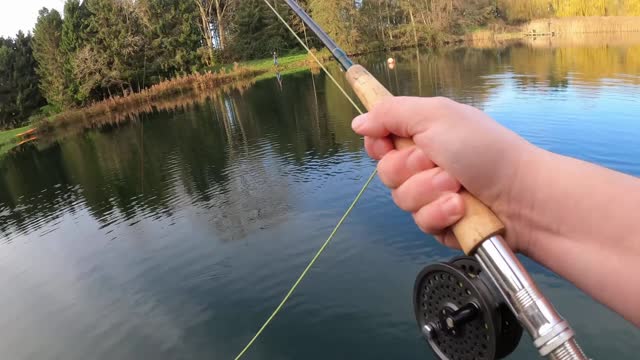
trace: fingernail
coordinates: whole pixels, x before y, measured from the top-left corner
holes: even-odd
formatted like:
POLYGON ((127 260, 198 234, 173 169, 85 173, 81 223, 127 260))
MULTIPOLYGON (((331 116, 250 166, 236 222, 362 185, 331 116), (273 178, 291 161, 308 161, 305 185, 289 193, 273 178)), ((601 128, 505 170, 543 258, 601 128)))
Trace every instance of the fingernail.
POLYGON ((366 121, 367 114, 363 114, 358 116, 353 120, 351 125, 353 130, 357 132, 364 124, 366 121))
POLYGON ((457 180, 452 177, 447 171, 441 171, 436 174, 432 180, 433 187, 437 191, 452 191, 457 190, 457 180))
POLYGON ((459 196, 456 194, 450 194, 444 201, 441 206, 443 211, 451 218, 456 218, 460 216, 462 212, 462 205, 459 196))

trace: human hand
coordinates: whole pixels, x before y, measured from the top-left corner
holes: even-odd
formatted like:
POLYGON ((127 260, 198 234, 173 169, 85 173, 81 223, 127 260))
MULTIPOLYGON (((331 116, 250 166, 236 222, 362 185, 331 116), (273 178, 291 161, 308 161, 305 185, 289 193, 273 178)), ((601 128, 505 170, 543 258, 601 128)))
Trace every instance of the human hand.
MULTIPOLYGON (((514 133, 500 125, 478 109, 443 98, 426 98, 396 97, 383 101, 367 114, 357 117, 352 124, 354 131, 365 136, 365 148, 372 158, 379 160, 378 169, 380 180, 391 189, 394 202, 403 210, 411 212, 416 223, 424 232, 434 234, 438 240, 450 247, 458 247, 457 241, 448 229, 464 215, 464 203, 458 193, 462 186, 493 210, 507 227, 518 219, 519 208, 527 199, 512 196, 519 191, 516 181, 523 170, 522 164, 534 153, 536 148, 514 133), (413 139, 415 145, 401 149, 395 149, 391 135, 413 139)), ((517 241, 512 237, 509 244, 516 250, 526 247, 529 237, 525 236, 517 241)), ((526 229, 526 225, 519 224, 518 229, 526 229)))
POLYGON ((493 120, 480 110, 443 98, 406 98, 385 99, 369 113, 354 119, 352 126, 357 133, 365 136, 365 147, 370 156, 378 160, 379 177, 391 189, 394 201, 401 208, 412 213, 417 224, 423 231, 435 234, 438 240, 451 247, 459 247, 449 228, 464 215, 464 205, 458 192, 462 186, 495 212, 506 227, 505 239, 513 250, 521 252, 572 282, 588 294, 640 326, 640 282, 630 282, 619 274, 637 265, 640 254, 640 223, 636 220, 640 207, 640 179, 579 160, 549 152, 534 146, 493 120), (412 139, 415 145, 395 150, 391 135, 412 139))

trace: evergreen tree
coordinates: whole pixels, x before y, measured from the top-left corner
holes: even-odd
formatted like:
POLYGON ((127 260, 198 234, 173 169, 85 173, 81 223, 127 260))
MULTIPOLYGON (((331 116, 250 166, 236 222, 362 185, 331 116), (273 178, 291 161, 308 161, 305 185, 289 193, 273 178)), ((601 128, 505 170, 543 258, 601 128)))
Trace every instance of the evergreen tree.
POLYGON ((80 4, 80 0, 66 0, 64 7, 64 15, 62 29, 61 48, 66 53, 73 53, 81 46, 83 31, 83 25, 87 16, 86 9, 80 4))
POLYGON ((51 10, 44 8, 39 11, 39 16, 34 30, 33 41, 33 54, 38 64, 37 68, 37 72, 40 77, 40 89, 48 103, 50 112, 56 112, 60 111, 69 105, 68 99, 66 95, 66 90, 64 72, 64 55, 60 47, 62 28, 62 19, 59 13, 55 9, 51 10))
MULTIPOLYGON (((23 122, 43 105, 42 95, 46 100, 45 112, 55 112, 113 95, 125 94, 176 75, 197 71, 205 63, 210 66, 221 55, 230 60, 270 57, 274 50, 281 54, 301 47, 262 0, 65 0, 64 19, 56 10, 40 9, 33 36, 20 33, 15 39, 0 39, 0 127, 12 126, 23 122)), ((299 4, 347 51, 354 52, 420 44, 436 45, 448 34, 463 34, 498 17, 513 23, 550 16, 621 15, 640 15, 640 0, 525 0, 432 0, 424 1, 402 0, 298 0, 299 4)), ((276 9, 303 38, 306 27, 280 0, 269 0, 276 9)), ((307 32, 310 46, 319 46, 318 38, 307 32)))
POLYGON ((61 40, 60 45, 61 51, 64 56, 64 69, 65 85, 67 96, 73 103, 82 103, 86 98, 80 91, 78 82, 74 75, 75 59, 76 53, 82 45, 83 25, 87 15, 86 9, 81 5, 79 0, 66 0, 64 7, 64 15, 62 27, 61 40))
POLYGON ((264 41, 260 33, 265 27, 265 22, 264 11, 261 0, 243 0, 235 15, 235 31, 233 43, 233 53, 240 58, 247 58, 256 54, 269 52, 265 46, 264 41))
MULTIPOLYGON (((265 5, 263 5, 263 9, 265 18, 265 24, 264 35, 266 38, 267 53, 263 55, 261 54, 256 54, 259 56, 267 56, 275 50, 281 52, 288 52, 294 49, 299 49, 301 48, 297 41, 290 32, 275 15, 272 10, 265 5)), ((287 6, 283 6, 274 0, 273 6, 283 19, 289 19, 294 15, 287 6)))
POLYGON ((194 71, 200 67, 200 62, 198 56, 198 50, 201 45, 201 36, 198 24, 198 13, 194 3, 190 1, 156 0, 140 0, 137 4, 144 27, 145 39, 143 50, 143 73, 169 77, 179 73, 188 73, 194 71))
POLYGON ((20 124, 27 120, 30 116, 38 111, 46 103, 42 97, 38 88, 39 80, 36 70, 37 63, 33 56, 31 44, 33 37, 29 34, 25 35, 20 31, 17 35, 15 41, 15 51, 16 55, 14 65, 14 87, 16 95, 16 104, 18 111, 18 117, 15 119, 14 124, 20 124))
POLYGON ((25 35, 20 31, 14 39, 6 39, 0 38, 0 127, 4 128, 18 126, 22 124, 44 104, 44 100, 41 96, 38 87, 38 77, 35 71, 36 63, 32 53, 31 44, 32 38, 30 34, 25 35))
MULTIPOLYGON (((266 5, 262 0, 243 0, 237 10, 233 21, 234 27, 232 51, 235 57, 242 59, 252 58, 267 57, 274 51, 281 53, 286 52, 292 49, 299 47, 296 41, 286 28, 266 5)), ((286 9, 283 5, 276 9, 285 19, 290 16, 286 9)))
MULTIPOLYGON (((87 0, 86 5, 90 15, 85 22, 87 34, 87 44, 89 48, 84 50, 84 54, 92 54, 104 69, 100 75, 100 88, 111 96, 115 93, 125 94, 132 90, 132 84, 140 84, 143 76, 142 65, 144 61, 144 36, 139 17, 135 10, 135 3, 131 0, 87 0)), ((86 65, 79 63, 77 67, 86 65)), ((76 71, 83 71, 81 68, 76 71)), ((83 88, 87 88, 86 83, 83 88)))

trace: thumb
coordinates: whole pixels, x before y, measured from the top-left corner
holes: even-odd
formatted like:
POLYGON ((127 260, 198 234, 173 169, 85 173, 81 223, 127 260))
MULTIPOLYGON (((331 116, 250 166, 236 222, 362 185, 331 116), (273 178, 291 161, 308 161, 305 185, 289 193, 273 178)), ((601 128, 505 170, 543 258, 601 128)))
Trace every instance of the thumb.
POLYGON ((445 98, 391 97, 380 101, 370 112, 355 118, 352 123, 353 130, 360 135, 374 137, 383 137, 392 134, 401 137, 405 137, 409 138, 427 130, 432 123, 441 117, 441 109, 447 105, 445 103, 453 101, 445 98))
POLYGON ((368 114, 354 119, 352 126, 357 133, 370 138, 382 138, 392 134, 402 138, 411 138, 430 160, 453 176, 468 190, 486 203, 495 200, 502 189, 509 189, 521 165, 523 157, 531 152, 532 146, 518 135, 499 124, 479 109, 440 97, 430 98, 396 97, 386 99, 375 106, 368 114))

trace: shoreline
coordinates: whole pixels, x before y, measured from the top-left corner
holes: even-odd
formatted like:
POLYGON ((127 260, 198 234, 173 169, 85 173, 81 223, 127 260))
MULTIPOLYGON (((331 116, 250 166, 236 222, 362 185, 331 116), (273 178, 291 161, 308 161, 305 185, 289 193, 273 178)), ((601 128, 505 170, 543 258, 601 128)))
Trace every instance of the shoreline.
MULTIPOLYGON (((244 84, 276 77, 272 58, 245 61, 240 63, 224 64, 206 70, 202 73, 196 73, 163 81, 139 92, 133 93, 127 96, 118 96, 99 101, 80 108, 70 109, 17 128, 0 131, 0 156, 4 155, 25 141, 18 135, 27 131, 34 131, 37 135, 52 132, 57 128, 64 128, 72 126, 77 123, 85 127, 90 127, 107 122, 104 117, 113 117, 117 119, 113 122, 119 122, 123 118, 148 109, 157 108, 159 104, 173 97, 205 90, 223 90, 227 87, 246 87, 244 84)), ((318 67, 307 53, 299 53, 283 56, 278 59, 280 74, 285 75, 318 67)), ((322 62, 332 58, 327 50, 314 53, 322 62)), ((25 139, 36 140, 32 138, 25 139)))
MULTIPOLYGON (((181 96, 200 91, 223 90, 228 86, 246 87, 246 84, 275 77, 273 58, 265 58, 215 66, 204 71, 163 81, 139 92, 107 99, 79 108, 72 109, 33 122, 19 128, 0 131, 0 157, 4 155, 22 143, 36 139, 39 134, 52 132, 56 129, 74 126, 87 128, 107 123, 106 117, 115 117, 119 123, 123 118, 158 107, 163 102, 175 96, 181 96), (29 135, 24 137, 18 135, 30 130, 29 135)), ((603 20, 601 16, 586 18, 563 18, 537 19, 518 26, 502 26, 494 25, 472 31, 464 35, 448 37, 439 48, 444 48, 465 45, 482 48, 505 46, 513 42, 522 41, 526 44, 529 39, 541 38, 552 39, 566 37, 592 37, 596 32, 583 33, 584 25, 603 20), (554 31, 532 31, 541 25, 554 31)), ((283 56, 278 59, 278 69, 281 75, 285 75, 306 70, 317 70, 318 66, 308 53, 298 53, 283 56)), ((640 20, 640 17, 622 17, 617 20, 610 17, 598 35, 606 35, 614 38, 622 36, 627 32, 640 32, 640 21, 638 25, 639 30, 630 27, 631 19, 640 20)), ((364 53, 350 54, 356 57, 379 51, 393 51, 416 47, 416 44, 406 45, 399 45, 364 53)), ((313 53, 323 62, 329 60, 331 56, 327 49, 313 53)))

